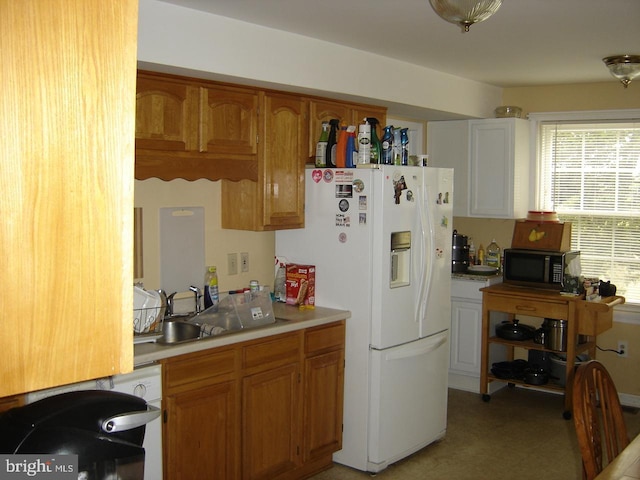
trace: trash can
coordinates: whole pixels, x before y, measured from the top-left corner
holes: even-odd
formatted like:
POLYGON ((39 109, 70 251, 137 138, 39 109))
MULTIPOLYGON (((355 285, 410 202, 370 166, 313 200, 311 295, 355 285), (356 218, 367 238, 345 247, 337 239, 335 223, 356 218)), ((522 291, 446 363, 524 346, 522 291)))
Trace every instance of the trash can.
POLYGON ((146 424, 160 415, 159 409, 147 405, 146 401, 138 397, 120 392, 92 390, 86 390, 60 394, 20 407, 9 410, 0 416, 0 452, 4 454, 78 454, 78 478, 90 480, 105 480, 117 478, 123 480, 143 480, 145 451, 142 446, 146 424))

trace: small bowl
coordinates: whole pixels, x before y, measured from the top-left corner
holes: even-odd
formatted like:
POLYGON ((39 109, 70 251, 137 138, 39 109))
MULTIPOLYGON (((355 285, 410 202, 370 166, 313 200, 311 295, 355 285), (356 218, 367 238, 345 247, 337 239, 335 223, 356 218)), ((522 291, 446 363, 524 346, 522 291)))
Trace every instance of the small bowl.
POLYGON ((522 108, 515 106, 500 106, 495 109, 494 112, 496 118, 521 118, 522 114, 522 108))
POLYGON ((529 211, 527 215, 527 220, 531 221, 544 222, 551 222, 555 223, 559 222, 559 219, 557 213, 553 211, 529 211))

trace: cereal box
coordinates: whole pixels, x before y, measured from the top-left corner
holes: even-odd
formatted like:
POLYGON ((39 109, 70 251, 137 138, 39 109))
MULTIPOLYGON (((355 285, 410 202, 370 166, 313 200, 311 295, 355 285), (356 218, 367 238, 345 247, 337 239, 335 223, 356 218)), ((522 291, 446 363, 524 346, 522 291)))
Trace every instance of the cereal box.
POLYGON ((303 306, 310 308, 314 308, 315 302, 315 265, 287 264, 286 269, 286 304, 303 306))

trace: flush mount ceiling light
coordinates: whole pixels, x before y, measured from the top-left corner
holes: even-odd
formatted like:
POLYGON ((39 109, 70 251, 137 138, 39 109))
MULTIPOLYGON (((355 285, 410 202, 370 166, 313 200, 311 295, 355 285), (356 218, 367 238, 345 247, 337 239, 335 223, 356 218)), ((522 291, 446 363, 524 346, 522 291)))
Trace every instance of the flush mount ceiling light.
POLYGON ((432 7, 437 14, 442 18, 447 21, 461 26, 463 33, 468 32, 471 25, 485 20, 495 13, 501 5, 502 0, 429 0, 432 7))
POLYGON ((626 89, 632 80, 640 75, 640 55, 614 55, 603 59, 611 74, 621 82, 626 89))

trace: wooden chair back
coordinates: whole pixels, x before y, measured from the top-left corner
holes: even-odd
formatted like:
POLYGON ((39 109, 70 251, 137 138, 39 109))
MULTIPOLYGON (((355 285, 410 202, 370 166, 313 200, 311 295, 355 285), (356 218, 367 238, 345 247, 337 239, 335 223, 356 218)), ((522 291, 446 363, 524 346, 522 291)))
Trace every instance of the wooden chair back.
POLYGON ((584 478, 591 480, 629 444, 629 440, 617 391, 613 381, 606 369, 600 362, 593 360, 579 366, 574 377, 573 390, 573 415, 579 446, 581 452, 584 478), (606 464, 604 456, 606 451, 606 464))

